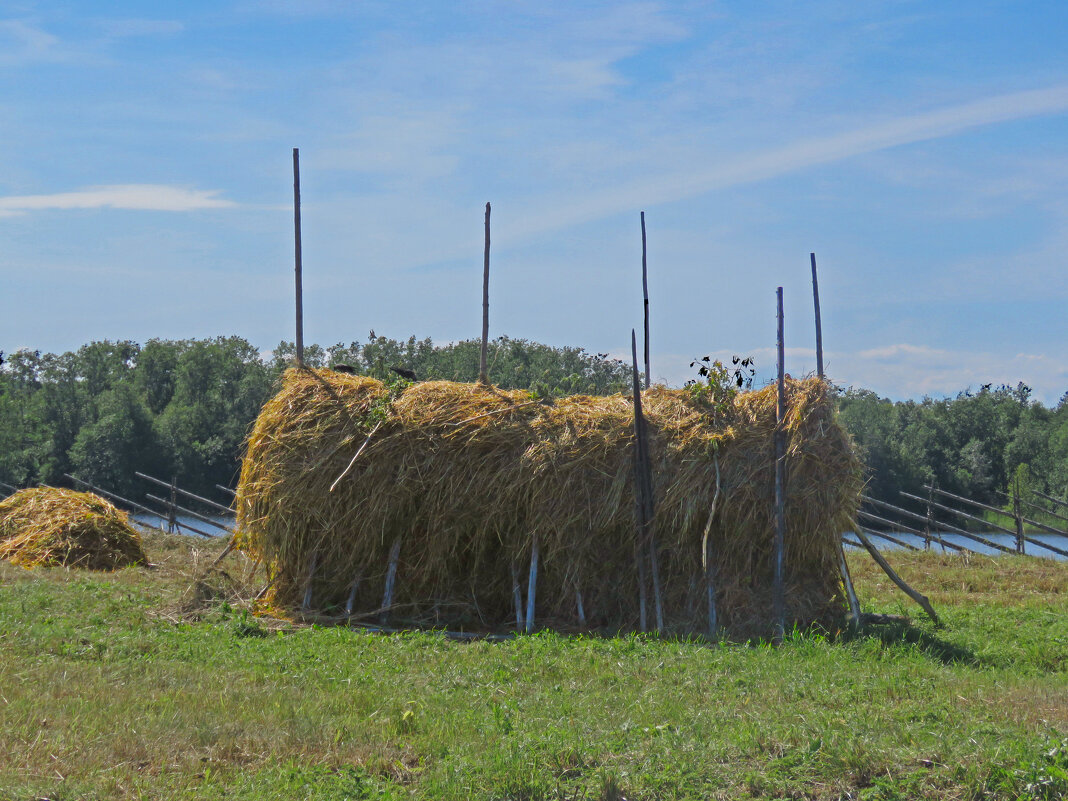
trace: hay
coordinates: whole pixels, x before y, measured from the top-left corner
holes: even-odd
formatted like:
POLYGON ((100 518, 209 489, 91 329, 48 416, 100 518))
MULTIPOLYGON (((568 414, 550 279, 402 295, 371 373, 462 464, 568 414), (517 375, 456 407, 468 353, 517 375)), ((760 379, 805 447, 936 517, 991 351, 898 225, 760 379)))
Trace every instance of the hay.
MULTIPOLYGON (((515 625, 511 567, 525 578, 533 537, 538 536, 541 558, 537 588, 537 623, 562 628, 577 626, 576 589, 581 591, 589 627, 614 631, 638 628, 638 603, 632 470, 633 406, 629 396, 572 396, 550 406, 530 403, 530 393, 439 380, 415 384, 394 399, 379 380, 324 371, 289 370, 279 393, 265 405, 249 439, 236 500, 239 546, 269 566, 274 603, 292 608, 303 596, 313 552, 317 555, 311 596, 316 609, 339 611, 358 578, 354 609, 369 616, 381 606, 390 547, 401 538, 394 616, 412 623, 493 630, 515 625), (351 461, 349 472, 329 491, 351 461)), ((705 631, 706 610, 700 549, 716 484, 714 455, 720 466, 722 492, 709 535, 721 622, 738 636, 765 632, 769 624, 773 511, 774 387, 739 395, 724 408, 693 392, 655 387, 642 395, 650 436, 656 501, 655 538, 658 547, 667 629, 678 632, 705 631)), ((798 625, 841 620, 844 610, 837 556, 839 534, 851 525, 861 486, 860 465, 822 381, 809 378, 788 383, 786 508, 788 613, 798 625)))
POLYGON ((0 558, 25 567, 48 566, 63 566, 102 570, 112 570, 129 565, 148 562, 139 536, 129 523, 127 514, 99 496, 70 490, 43 487, 21 490, 0 503, 0 558))

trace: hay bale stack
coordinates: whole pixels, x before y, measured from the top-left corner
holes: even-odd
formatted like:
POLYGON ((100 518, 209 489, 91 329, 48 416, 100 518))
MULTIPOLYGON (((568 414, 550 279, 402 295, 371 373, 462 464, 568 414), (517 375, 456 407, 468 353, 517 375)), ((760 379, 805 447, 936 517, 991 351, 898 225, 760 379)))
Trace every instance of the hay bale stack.
POLYGON ((48 566, 61 566, 103 570, 112 570, 129 565, 148 562, 138 534, 130 525, 127 514, 97 495, 56 488, 43 487, 21 490, 0 503, 0 558, 25 567, 48 566))
MULTIPOLYGON (((236 500, 240 547, 265 561, 273 575, 273 599, 279 606, 297 605, 303 596, 313 551, 318 565, 311 587, 316 609, 341 609, 354 579, 359 578, 355 609, 369 615, 380 608, 391 543, 402 541, 394 616, 408 622, 487 629, 515 626, 510 565, 525 577, 535 533, 542 553, 537 590, 537 623, 565 628, 577 625, 576 588, 581 590, 589 626, 616 631, 638 628, 633 477, 633 404, 629 396, 572 396, 548 406, 531 402, 530 393, 439 380, 415 384, 394 398, 379 380, 324 371, 289 370, 279 393, 265 405, 249 439, 236 500), (376 425, 381 425, 332 493, 330 488, 376 425)), ((739 395, 724 404, 713 404, 706 393, 655 387, 642 395, 649 430, 657 506, 655 524, 668 629, 682 633, 706 628, 700 546, 714 492, 718 458, 722 493, 710 535, 721 621, 736 635, 762 633, 770 622, 775 387, 739 395)), ((801 624, 840 619, 843 611, 837 555, 838 536, 853 523, 861 485, 860 465, 822 381, 810 379, 788 383, 787 596, 791 619, 801 624)))

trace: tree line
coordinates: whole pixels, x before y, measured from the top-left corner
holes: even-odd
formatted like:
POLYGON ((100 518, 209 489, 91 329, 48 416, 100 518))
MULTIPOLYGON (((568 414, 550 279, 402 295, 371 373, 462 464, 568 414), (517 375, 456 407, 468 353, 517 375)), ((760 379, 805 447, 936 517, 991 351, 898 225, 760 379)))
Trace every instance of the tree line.
MULTIPOLYGON (((294 345, 285 341, 266 354, 238 336, 208 339, 95 342, 62 354, 23 350, 4 356, 0 369, 0 481, 16 486, 66 483, 65 472, 129 497, 140 497, 145 488, 134 476, 135 471, 178 480, 180 487, 214 495, 214 485, 235 486, 243 443, 264 401, 276 390, 280 374, 293 363, 294 345)), ((840 416, 868 465, 868 494, 901 505, 900 490, 923 496, 925 483, 995 506, 1005 506, 1004 494, 1014 482, 1063 498, 1068 490, 1068 394, 1052 409, 1032 399, 1029 387, 985 386, 947 399, 893 402, 865 389, 836 390, 840 416)), ((557 347, 502 336, 489 345, 490 378, 498 387, 531 389, 540 396, 626 392, 631 380, 629 364, 575 347, 557 347)), ((314 367, 349 364, 355 372, 389 380, 394 366, 414 371, 418 379, 477 380, 480 342, 473 340, 438 345, 427 339, 396 340, 371 333, 365 342, 305 347, 305 362, 314 367)))
MULTIPOLYGON (((215 485, 235 486, 243 443, 263 403, 276 391, 281 373, 293 363, 294 345, 285 341, 266 355, 240 336, 208 339, 94 342, 62 354, 23 350, 0 357, 0 481, 18 487, 44 484, 67 485, 66 473, 127 497, 140 498, 145 488, 134 471, 176 480, 184 489, 216 496, 215 485)), ((603 394, 622 390, 630 376, 626 365, 603 354, 591 354, 580 348, 556 347, 502 336, 490 343, 488 363, 492 383, 505 388, 530 388, 542 395, 603 394)), ((305 347, 304 361, 315 368, 345 362, 356 372, 387 380, 396 366, 414 371, 420 380, 443 379, 471 382, 478 378, 480 341, 471 340, 437 346, 429 339, 398 341, 372 333, 366 342, 305 347)))

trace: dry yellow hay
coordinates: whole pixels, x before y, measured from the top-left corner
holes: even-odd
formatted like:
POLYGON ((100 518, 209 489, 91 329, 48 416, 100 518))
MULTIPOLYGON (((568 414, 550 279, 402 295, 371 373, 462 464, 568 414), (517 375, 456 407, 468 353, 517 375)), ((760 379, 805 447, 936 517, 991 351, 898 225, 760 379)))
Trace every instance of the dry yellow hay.
MULTIPOLYGON (((329 612, 342 609, 354 580, 359 579, 354 609, 367 616, 381 607, 390 546, 401 540, 394 618, 412 623, 486 629, 514 626, 512 565, 524 583, 535 533, 542 553, 537 586, 537 624, 568 628, 577 625, 576 589, 581 590, 589 628, 614 631, 638 628, 633 478, 633 405, 630 396, 572 396, 548 405, 532 403, 530 393, 439 380, 412 385, 394 399, 378 380, 326 371, 289 370, 279 393, 265 405, 249 439, 237 496, 239 545, 269 566, 275 604, 294 607, 303 596, 313 551, 317 564, 312 586, 313 606, 329 612), (374 433, 347 473, 346 467, 373 429, 374 433)), ((775 387, 739 395, 724 405, 712 404, 704 393, 655 387, 642 395, 650 436, 656 506, 655 531, 668 630, 679 632, 705 631, 706 610, 700 550, 714 492, 718 459, 722 492, 709 535, 720 619, 736 636, 764 632, 770 622, 775 387)), ((809 379, 788 382, 786 509, 787 519, 786 579, 789 616, 797 624, 834 623, 844 614, 837 555, 839 535, 853 523, 861 485, 860 465, 848 436, 838 424, 825 382, 809 379)))
POLYGON ((127 514, 97 495, 56 488, 43 487, 21 490, 0 503, 0 558, 25 567, 46 566, 63 566, 102 570, 113 570, 124 566, 147 562, 139 535, 129 524, 127 514))

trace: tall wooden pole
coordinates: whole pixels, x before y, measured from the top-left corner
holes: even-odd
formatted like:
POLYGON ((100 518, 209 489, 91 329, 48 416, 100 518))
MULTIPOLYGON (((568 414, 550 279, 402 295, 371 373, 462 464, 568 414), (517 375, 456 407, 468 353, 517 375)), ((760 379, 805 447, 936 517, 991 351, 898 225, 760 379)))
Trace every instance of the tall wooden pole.
POLYGON ((648 547, 657 632, 662 631, 664 627, 662 595, 659 580, 658 559, 653 529, 655 506, 652 484, 649 444, 642 407, 635 334, 632 328, 633 385, 634 389, 635 468, 634 476, 638 513, 638 540, 640 544, 638 549, 639 579, 644 593, 644 579, 642 575, 643 547, 648 547))
POLYGON ((775 434, 774 438, 775 456, 775 530, 773 556, 773 600, 774 638, 776 643, 781 643, 784 637, 785 619, 784 565, 785 535, 784 482, 785 442, 785 434, 784 423, 786 402, 785 391, 783 291, 780 286, 777 290, 777 378, 778 390, 775 434))
POLYGON ((485 208, 485 234, 484 257, 483 306, 482 337, 481 342, 479 380, 481 384, 489 384, 487 361, 489 322, 489 290, 490 240, 490 222, 491 204, 487 202, 485 208))
POLYGON ((815 253, 810 253, 813 291, 815 320, 817 374, 821 381, 824 377, 823 350, 821 320, 820 304, 815 253))
POLYGON ((295 256, 295 292, 296 314, 296 328, 295 337, 297 366, 304 367, 303 348, 303 319, 302 296, 302 255, 301 232, 300 187, 299 162, 299 148, 293 148, 294 200, 295 256))
POLYGON ((650 389, 650 337, 649 314, 649 299, 647 277, 647 243, 645 219, 645 214, 643 210, 640 215, 641 223, 642 245, 642 274, 644 305, 644 337, 645 389, 650 389))

